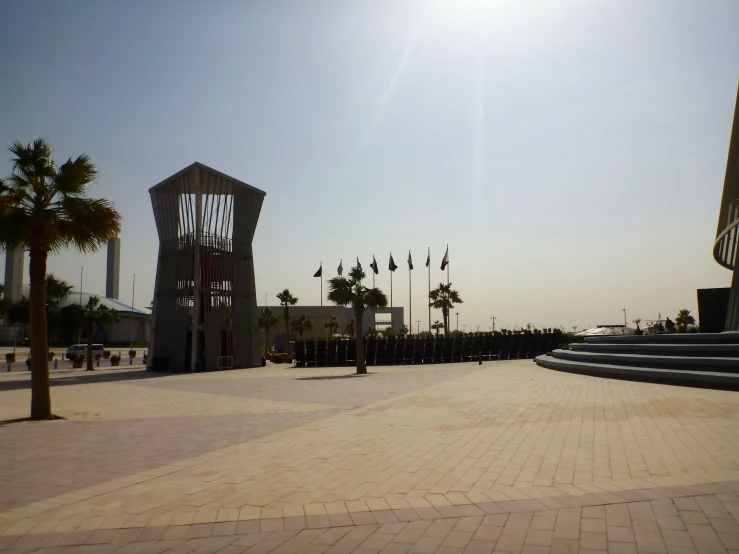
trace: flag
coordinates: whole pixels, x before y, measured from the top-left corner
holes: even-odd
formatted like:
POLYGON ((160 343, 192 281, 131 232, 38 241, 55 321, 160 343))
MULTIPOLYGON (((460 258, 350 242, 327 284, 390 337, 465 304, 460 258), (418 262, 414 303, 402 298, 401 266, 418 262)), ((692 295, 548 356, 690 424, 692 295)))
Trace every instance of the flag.
POLYGON ((314 275, 313 277, 322 277, 322 263, 321 265, 314 275))
POLYGON ((357 256, 357 266, 361 271, 362 267, 361 264, 357 256))
POLYGON ((390 255, 389 265, 389 269, 392 273, 393 272, 397 269, 397 265, 395 264, 391 253, 390 255))
POLYGON ((430 266, 430 247, 429 250, 425 266, 428 267, 430 266))
POLYGON ((410 249, 408 259, 407 261, 409 266, 409 270, 413 270, 413 264, 410 249))
POLYGON ((375 258, 373 254, 373 261, 371 265, 370 266, 374 272, 376 274, 380 273, 379 272, 377 263, 375 258))
POLYGON ((448 245, 443 259, 441 265, 441 270, 444 270, 448 264, 449 263, 448 250, 448 245))
POLYGON ((339 265, 337 269, 338 275, 341 276, 342 276, 343 270, 343 260, 341 260, 339 265))

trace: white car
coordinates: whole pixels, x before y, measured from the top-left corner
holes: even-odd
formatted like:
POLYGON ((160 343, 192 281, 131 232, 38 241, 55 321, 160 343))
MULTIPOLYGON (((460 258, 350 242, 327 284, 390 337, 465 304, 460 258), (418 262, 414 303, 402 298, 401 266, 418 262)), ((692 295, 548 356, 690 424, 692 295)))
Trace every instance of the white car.
MULTIPOLYGON (((87 344, 77 344, 69 347, 66 352, 65 357, 68 359, 72 360, 80 356, 86 356, 87 352, 87 344)), ((92 344, 93 356, 94 359, 103 358, 104 344, 92 344)))

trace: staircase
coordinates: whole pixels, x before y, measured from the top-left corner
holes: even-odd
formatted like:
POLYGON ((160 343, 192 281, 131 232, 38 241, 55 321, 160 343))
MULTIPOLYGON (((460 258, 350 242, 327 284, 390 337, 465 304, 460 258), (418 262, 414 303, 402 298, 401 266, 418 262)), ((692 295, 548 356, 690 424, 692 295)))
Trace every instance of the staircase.
POLYGON ((586 337, 584 342, 570 344, 567 349, 558 349, 535 358, 536 363, 542 367, 569 372, 605 377, 686 385, 704 387, 734 389, 739 390, 739 333, 687 333, 681 334, 606 336, 586 337))

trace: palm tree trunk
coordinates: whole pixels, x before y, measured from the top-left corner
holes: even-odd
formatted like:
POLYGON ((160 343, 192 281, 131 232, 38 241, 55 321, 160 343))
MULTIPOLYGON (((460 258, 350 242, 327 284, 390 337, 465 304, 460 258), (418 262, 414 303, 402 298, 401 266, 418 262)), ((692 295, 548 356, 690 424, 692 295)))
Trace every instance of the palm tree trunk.
POLYGON ((290 354, 290 348, 289 325, 289 310, 286 304, 285 309, 285 323, 286 351, 289 356, 290 354))
POLYGON ((87 350, 86 371, 93 371, 94 369, 93 361, 92 356, 92 346, 94 329, 94 325, 91 320, 88 325, 87 350))
POLYGON ((445 337, 449 337, 449 308, 445 308, 443 311, 444 321, 444 333, 445 337))
POLYGON ((360 310, 355 310, 355 323, 356 361, 357 374, 367 374, 366 362, 365 357, 363 339, 363 334, 361 331, 363 328, 363 312, 360 310))
POLYGON ((31 250, 30 257, 30 303, 31 351, 31 387, 32 391, 31 406, 31 419, 36 420, 52 419, 48 357, 48 338, 45 282, 47 262, 47 252, 39 250, 31 250))

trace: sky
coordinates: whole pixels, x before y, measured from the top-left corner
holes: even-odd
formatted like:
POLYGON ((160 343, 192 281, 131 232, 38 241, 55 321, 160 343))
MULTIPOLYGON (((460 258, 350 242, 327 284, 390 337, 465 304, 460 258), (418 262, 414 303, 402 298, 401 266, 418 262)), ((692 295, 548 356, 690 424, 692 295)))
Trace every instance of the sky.
MULTIPOLYGON (((520 326, 583 328, 628 319, 654 319, 687 308, 697 315, 696 289, 729 286, 731 275, 711 258, 739 77, 739 1, 607 0, 292 1, 3 1, 0 25, 0 177, 11 173, 10 144, 44 137, 52 144, 57 163, 86 152, 101 172, 89 195, 112 199, 123 218, 121 296, 127 302, 135 279, 136 306, 147 306, 153 297, 158 241, 147 189, 196 160, 267 192, 253 243, 258 303, 277 304, 276 293, 288 287, 304 306, 320 304, 320 280, 312 277, 322 261, 325 279, 335 276, 340 260, 347 269, 358 257, 366 270, 374 254, 381 269, 375 284, 390 296, 389 253, 394 255, 393 305, 428 329, 426 253, 430 247, 432 288, 447 278, 438 267, 448 243, 451 282, 465 302, 457 306, 459 329, 486 330, 496 316, 496 329, 520 326), (409 279, 406 258, 413 254, 412 317, 408 315, 409 279)), ((84 291, 105 294, 105 249, 85 257, 72 249, 49 259, 49 271, 77 285, 84 266, 84 291)))

